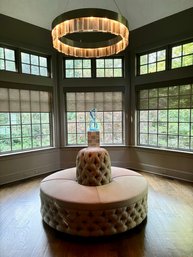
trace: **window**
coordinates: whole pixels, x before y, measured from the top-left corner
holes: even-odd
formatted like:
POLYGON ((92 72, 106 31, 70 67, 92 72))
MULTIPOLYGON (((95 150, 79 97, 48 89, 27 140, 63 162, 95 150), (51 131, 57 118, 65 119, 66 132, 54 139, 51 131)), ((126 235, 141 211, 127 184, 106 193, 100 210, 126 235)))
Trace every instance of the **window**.
POLYGON ((65 77, 68 78, 90 78, 91 76, 91 59, 66 59, 65 62, 65 77))
POLYGON ((65 64, 64 70, 65 76, 65 78, 107 78, 114 77, 118 78, 123 77, 123 59, 121 58, 101 58, 99 59, 66 59, 64 60, 65 64))
POLYGON ((44 91, 24 90, 16 89, 0 88, 0 154, 6 153, 34 149, 42 148, 51 146, 52 142, 51 115, 50 93, 44 91))
POLYGON ((187 150, 192 151, 193 149, 193 84, 186 84, 188 85, 174 86, 161 88, 157 88, 140 90, 138 96, 138 144, 140 145, 164 148, 187 150))
POLYGON ((36 55, 23 52, 21 52, 21 61, 22 73, 36 75, 48 77, 49 76, 48 67, 48 58, 46 57, 36 55))
POLYGON ((166 68, 166 49, 162 49, 164 50, 161 50, 145 54, 139 56, 138 62, 139 64, 138 70, 138 74, 140 75, 157 72, 162 71, 164 71, 166 68))
POLYGON ((67 145, 83 145, 87 144, 87 132, 89 128, 90 116, 89 111, 96 107, 97 112, 96 115, 96 119, 99 126, 100 134, 100 140, 101 144, 111 144, 109 145, 124 144, 123 121, 123 93, 121 92, 66 92, 67 126, 67 145))
POLYGON ((120 58, 107 59, 103 59, 99 58, 101 59, 96 59, 96 76, 97 78, 102 77, 123 77, 122 66, 122 59, 120 58))
POLYGON ((189 43, 183 44, 172 47, 172 56, 171 67, 172 69, 182 67, 193 65, 193 42, 191 42, 189 43))
POLYGON ((11 49, 7 48, 0 47, 0 70, 4 70, 9 71, 16 72, 16 66, 15 55, 15 51, 11 49))

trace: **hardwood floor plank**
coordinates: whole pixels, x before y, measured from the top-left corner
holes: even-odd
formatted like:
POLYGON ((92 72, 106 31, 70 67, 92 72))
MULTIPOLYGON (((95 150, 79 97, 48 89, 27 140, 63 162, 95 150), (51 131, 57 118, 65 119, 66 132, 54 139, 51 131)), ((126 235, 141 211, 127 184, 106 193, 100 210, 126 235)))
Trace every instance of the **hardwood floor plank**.
POLYGON ((109 237, 99 238, 82 238, 70 236, 56 231, 46 225, 42 220, 40 210, 39 185, 43 177, 3 186, 0 191, 0 256, 3 257, 193 257, 193 185, 190 183, 146 173, 142 173, 149 183, 148 206, 148 217, 142 224, 134 229, 122 234, 109 237))

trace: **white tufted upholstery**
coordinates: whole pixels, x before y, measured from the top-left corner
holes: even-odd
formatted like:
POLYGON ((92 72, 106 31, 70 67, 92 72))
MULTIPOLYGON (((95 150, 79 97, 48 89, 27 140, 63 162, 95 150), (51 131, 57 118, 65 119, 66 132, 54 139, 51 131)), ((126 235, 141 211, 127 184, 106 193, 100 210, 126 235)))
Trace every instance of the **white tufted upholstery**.
POLYGON ((110 235, 126 231, 141 223, 145 218, 147 214, 147 182, 140 174, 129 170, 115 167, 111 167, 112 173, 112 182, 101 186, 86 186, 78 184, 76 180, 76 168, 73 168, 61 171, 47 177, 41 182, 41 188, 40 192, 41 200, 41 211, 43 219, 46 223, 57 230, 74 235, 87 236, 95 236, 110 235))

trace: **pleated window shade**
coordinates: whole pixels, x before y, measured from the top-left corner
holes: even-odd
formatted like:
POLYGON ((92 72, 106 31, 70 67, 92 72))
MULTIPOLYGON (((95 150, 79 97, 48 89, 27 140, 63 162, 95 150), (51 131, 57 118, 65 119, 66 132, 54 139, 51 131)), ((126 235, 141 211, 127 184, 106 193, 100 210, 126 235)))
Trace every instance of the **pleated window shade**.
POLYGON ((193 84, 186 84, 188 85, 173 86, 160 88, 144 89, 143 89, 138 92, 138 96, 137 109, 140 110, 152 110, 173 109, 186 109, 193 108, 193 84))
POLYGON ((102 112, 108 111, 112 112, 113 111, 122 111, 123 109, 123 99, 122 92, 69 92, 67 93, 66 94, 66 102, 67 112, 89 112, 91 109, 96 108, 98 112, 99 111, 104 111, 102 112))
POLYGON ((51 110, 51 103, 50 93, 45 91, 25 90, 18 89, 0 88, 0 112, 50 112, 51 110))

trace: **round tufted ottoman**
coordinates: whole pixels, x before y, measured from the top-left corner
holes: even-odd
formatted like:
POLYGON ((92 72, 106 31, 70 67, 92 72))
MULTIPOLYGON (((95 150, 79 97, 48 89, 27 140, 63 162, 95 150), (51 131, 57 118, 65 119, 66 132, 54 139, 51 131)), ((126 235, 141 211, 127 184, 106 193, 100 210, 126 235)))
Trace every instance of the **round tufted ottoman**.
POLYGON ((111 235, 124 232, 138 225, 146 218, 147 212, 147 196, 148 186, 146 180, 140 174, 130 170, 116 167, 111 167, 112 179, 110 183, 100 186, 86 186, 79 184, 76 180, 76 168, 72 168, 57 172, 45 178, 41 183, 40 189, 41 205, 41 212, 43 220, 50 226, 55 229, 69 234, 83 236, 98 236, 111 235))
POLYGON ((79 151, 76 160, 76 174, 78 183, 83 185, 92 186, 98 186, 107 184, 111 182, 111 163, 109 154, 107 150, 103 148, 99 147, 86 147, 88 148, 84 148, 79 151))

